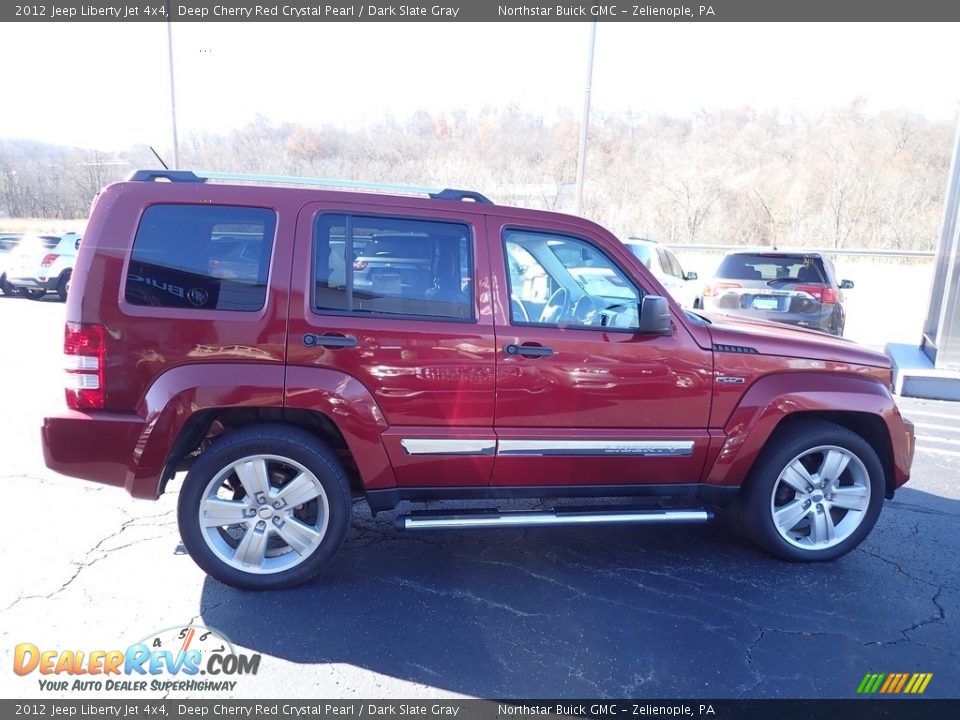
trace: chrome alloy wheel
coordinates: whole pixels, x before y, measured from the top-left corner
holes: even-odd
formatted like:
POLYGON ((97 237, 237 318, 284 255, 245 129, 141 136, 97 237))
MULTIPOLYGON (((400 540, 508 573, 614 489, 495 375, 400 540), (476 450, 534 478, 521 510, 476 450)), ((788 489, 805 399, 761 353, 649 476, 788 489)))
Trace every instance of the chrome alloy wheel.
POLYGON ((844 541, 861 525, 870 504, 871 490, 869 474, 863 462, 851 451, 838 446, 824 445, 805 450, 786 465, 774 485, 770 505, 774 525, 781 536, 790 544, 804 550, 820 550, 832 547, 844 541))
POLYGON ((209 483, 203 493, 198 512, 200 528, 206 544, 221 561, 242 571, 255 574, 269 574, 287 570, 301 563, 320 546, 326 534, 329 520, 329 501, 321 483, 311 471, 291 459, 274 455, 252 455, 240 459, 223 468, 209 483))

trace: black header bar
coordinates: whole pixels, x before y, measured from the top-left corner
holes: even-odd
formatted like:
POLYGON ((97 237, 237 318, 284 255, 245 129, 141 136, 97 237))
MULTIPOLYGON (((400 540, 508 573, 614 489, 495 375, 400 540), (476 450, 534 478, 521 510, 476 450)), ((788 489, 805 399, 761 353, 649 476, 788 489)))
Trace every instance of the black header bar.
POLYGON ((607 22, 705 22, 810 21, 859 22, 960 21, 960 4, 938 0, 751 0, 710 0, 663 2, 641 0, 637 2, 537 2, 510 0, 412 0, 405 2, 370 0, 366 2, 296 0, 289 2, 234 0, 125 0, 43 0, 33 3, 5 2, 0 5, 0 22, 165 22, 169 20, 180 22, 359 22, 370 21, 459 22, 489 21, 538 22, 598 21, 607 22))

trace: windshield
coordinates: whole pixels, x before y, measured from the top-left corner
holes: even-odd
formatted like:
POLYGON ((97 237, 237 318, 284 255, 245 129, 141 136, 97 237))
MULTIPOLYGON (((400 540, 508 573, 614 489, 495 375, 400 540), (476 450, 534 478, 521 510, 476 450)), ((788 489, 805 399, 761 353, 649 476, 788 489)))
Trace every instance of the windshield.
POLYGON ((627 246, 631 253, 637 257, 647 268, 651 267, 652 256, 651 247, 645 244, 638 244, 628 243, 627 246))

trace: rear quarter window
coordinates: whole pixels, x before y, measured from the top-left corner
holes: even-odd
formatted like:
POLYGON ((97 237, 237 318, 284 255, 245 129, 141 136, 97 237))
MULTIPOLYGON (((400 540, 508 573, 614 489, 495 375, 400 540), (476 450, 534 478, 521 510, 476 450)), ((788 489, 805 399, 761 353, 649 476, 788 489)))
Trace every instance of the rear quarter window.
POLYGON ((125 300, 134 305, 190 309, 257 311, 264 307, 276 221, 274 211, 261 208, 196 205, 154 205, 145 210, 136 234, 125 284, 125 300))

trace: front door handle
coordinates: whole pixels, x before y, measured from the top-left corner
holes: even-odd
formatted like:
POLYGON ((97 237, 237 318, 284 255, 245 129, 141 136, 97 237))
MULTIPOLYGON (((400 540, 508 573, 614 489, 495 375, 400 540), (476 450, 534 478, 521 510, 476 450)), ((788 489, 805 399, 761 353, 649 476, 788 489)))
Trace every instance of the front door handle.
POLYGON ((327 348, 335 348, 354 347, 359 343, 356 337, 339 333, 326 333, 321 335, 317 335, 312 333, 303 334, 302 340, 303 344, 308 347, 312 347, 319 346, 327 348))
POLYGON ((535 358, 552 356, 554 352, 552 348, 547 347, 536 344, 527 343, 522 345, 512 344, 508 344, 504 346, 505 353, 509 356, 518 356, 535 358))

